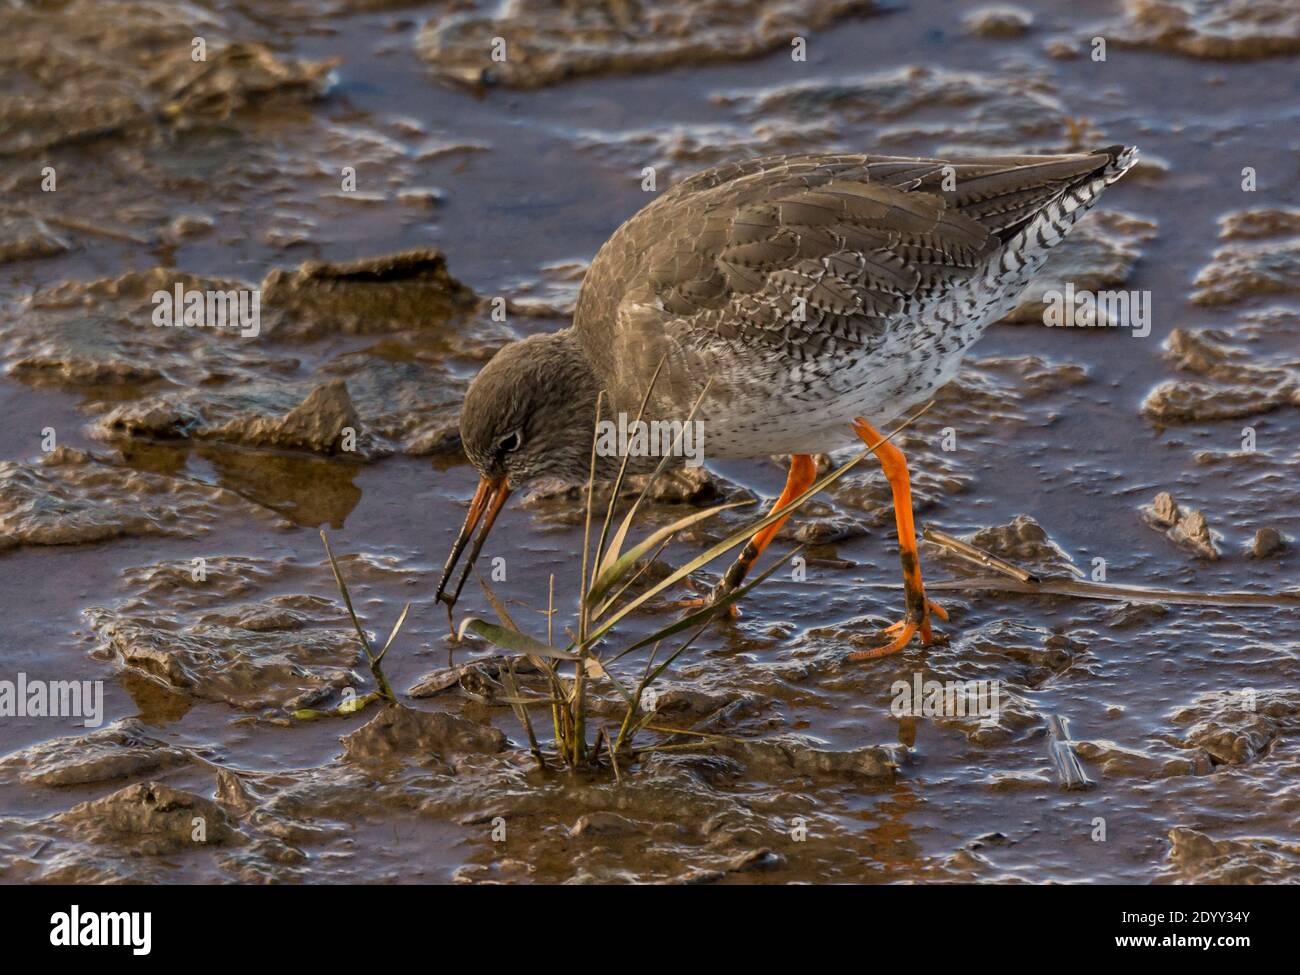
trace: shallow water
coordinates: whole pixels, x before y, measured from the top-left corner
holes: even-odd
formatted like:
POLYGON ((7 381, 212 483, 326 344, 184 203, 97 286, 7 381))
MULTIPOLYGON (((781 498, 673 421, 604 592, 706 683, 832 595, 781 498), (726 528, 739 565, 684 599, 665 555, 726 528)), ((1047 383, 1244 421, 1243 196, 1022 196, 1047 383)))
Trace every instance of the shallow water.
MULTIPOLYGON (((193 6, 202 23, 161 23, 145 4, 72 5, 44 20, 20 7, 0 93, 0 120, 33 138, 0 146, 5 219, 45 221, 5 227, 1 281, 0 565, 5 611, 2 679, 103 680, 105 725, 91 743, 76 719, 5 716, 0 726, 0 870, 7 881, 931 881, 1268 882, 1300 878, 1300 704, 1295 609, 1107 602, 973 590, 933 593, 951 612, 951 643, 852 666, 841 659, 903 607, 886 485, 870 463, 828 494, 810 518, 837 541, 813 550, 806 582, 778 573, 671 668, 660 701, 664 721, 770 744, 654 754, 621 772, 538 773, 510 708, 453 688, 413 700, 400 693, 449 663, 492 656, 483 644, 453 646, 430 596, 476 478, 448 438, 464 383, 502 340, 560 324, 586 260, 645 201, 640 170, 655 165, 661 187, 703 166, 764 151, 1008 152, 1136 142, 1149 161, 1116 186, 1043 277, 1150 292, 1152 331, 1044 328, 1031 293, 1018 323, 991 327, 955 385, 902 440, 913 463, 919 521, 1043 570, 1062 564, 1032 530, 992 532, 1024 514, 1085 574, 1104 558, 1107 582, 1181 590, 1277 593, 1296 586, 1300 464, 1295 52, 1295 18, 1256 30, 1239 4, 1227 21, 1160 33, 1172 3, 1036 4, 1028 31, 1010 39, 981 36, 962 21, 982 4, 919 1, 809 30, 808 62, 792 62, 784 44, 736 62, 716 57, 758 43, 741 22, 692 27, 708 43, 657 71, 626 22, 604 65, 467 88, 464 60, 430 61, 427 39, 450 7, 296 0, 267 17, 211 1, 193 6), (385 669, 414 716, 288 721, 285 710, 369 685, 322 553, 319 528, 327 528, 368 629, 383 636, 408 599, 414 604, 385 669), (259 338, 152 328, 146 296, 176 273, 261 285, 267 304, 259 338), (891 716, 892 683, 933 678, 1001 680, 1007 697, 1000 722, 891 716), (449 285, 431 258, 292 276, 303 262, 344 263, 434 247, 475 295, 514 302, 503 325, 449 285), (1204 516, 1218 558, 1150 520, 1143 510, 1161 491, 1204 516), (192 35, 208 35, 209 57, 232 41, 267 45, 264 54, 183 85, 192 35), (348 394, 316 412, 339 421, 290 436, 274 420, 340 377, 348 394), (1062 789, 1052 760, 1051 716, 1063 718, 1092 788, 1062 789), (37 42, 77 22, 62 65, 37 42), (1281 533, 1281 552, 1248 555, 1258 529, 1281 533), (22 105, 37 94, 58 107, 37 127, 22 105), (339 450, 339 428, 359 424, 361 450, 339 450), (211 824, 202 844, 183 827, 197 814, 211 824), (1087 57, 1093 36, 1109 39, 1106 62, 1087 57), (341 167, 356 168, 356 193, 340 191, 341 167), (59 173, 55 193, 38 188, 44 165, 59 173)), ((483 555, 506 559, 496 590, 539 635, 549 574, 569 610, 581 541, 579 505, 562 497, 509 506, 483 555)), ((774 497, 785 476, 775 461, 719 464, 713 482, 723 497, 774 497)), ((923 546, 927 581, 968 580, 971 571, 923 546)), ((721 530, 711 527, 667 550, 674 565, 721 530)), ((664 603, 631 621, 636 633, 672 617, 664 603)), ((458 611, 490 615, 482 596, 468 588, 458 611)), ((689 509, 665 502, 651 512, 661 524, 689 509)))

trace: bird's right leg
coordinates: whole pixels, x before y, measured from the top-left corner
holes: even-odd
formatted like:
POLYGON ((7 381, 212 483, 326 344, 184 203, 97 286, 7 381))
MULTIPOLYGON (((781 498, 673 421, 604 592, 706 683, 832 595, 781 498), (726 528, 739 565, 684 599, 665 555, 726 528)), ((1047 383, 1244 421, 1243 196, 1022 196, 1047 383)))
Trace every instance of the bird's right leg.
POLYGON ((880 648, 852 652, 847 659, 854 661, 869 659, 898 652, 910 642, 913 636, 919 634, 923 645, 931 645, 935 640, 930 621, 931 612, 943 620, 947 619, 947 612, 926 597, 921 575, 919 554, 916 542, 909 474, 905 458, 901 450, 885 438, 864 419, 860 418, 854 422, 855 431, 861 440, 873 449, 881 463, 883 471, 890 485, 898 536, 906 606, 905 618, 887 628, 881 635, 894 637, 880 648))

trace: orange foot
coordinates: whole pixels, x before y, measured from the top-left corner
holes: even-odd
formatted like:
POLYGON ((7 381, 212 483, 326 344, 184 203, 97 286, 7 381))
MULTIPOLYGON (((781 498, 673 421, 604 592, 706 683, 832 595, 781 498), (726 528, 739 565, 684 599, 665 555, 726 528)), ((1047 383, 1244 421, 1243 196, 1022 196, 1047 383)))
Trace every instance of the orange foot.
MULTIPOLYGON (((724 596, 721 583, 706 596, 688 598, 677 601, 672 605, 676 608, 687 609, 694 611, 714 605, 718 599, 724 596)), ((725 618, 733 620, 740 618, 741 612, 737 602, 733 602, 718 614, 718 618, 725 618)))
POLYGON ((882 647, 850 653, 848 661, 858 661, 885 656, 900 651, 919 633, 923 644, 928 646, 935 642, 930 623, 930 613, 947 621, 947 612, 925 596, 915 535, 909 474, 906 461, 900 449, 886 439, 862 417, 854 422, 855 433, 876 453, 891 489, 900 553, 900 560, 907 611, 904 619, 880 632, 882 637, 894 637, 882 647))
POLYGON ((846 657, 851 662, 877 658, 893 654, 903 649, 915 635, 920 634, 923 647, 939 642, 945 642, 946 638, 932 633, 929 617, 931 613, 946 622, 949 614, 939 605, 927 599, 925 603, 926 609, 920 619, 905 618, 879 631, 878 636, 884 637, 893 636, 892 640, 881 647, 852 652, 846 657))

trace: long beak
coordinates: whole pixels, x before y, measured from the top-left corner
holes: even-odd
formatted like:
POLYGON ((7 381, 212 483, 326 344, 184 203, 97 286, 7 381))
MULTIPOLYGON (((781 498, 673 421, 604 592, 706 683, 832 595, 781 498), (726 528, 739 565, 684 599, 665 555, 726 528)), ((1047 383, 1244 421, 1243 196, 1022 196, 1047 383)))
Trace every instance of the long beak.
POLYGON ((456 602, 497 516, 511 492, 504 477, 496 480, 481 478, 464 523, 450 553, 437 589, 435 600, 447 604, 449 615, 456 602), (447 585, 459 559, 481 521, 482 525, 470 551, 469 556, 454 591, 450 594, 446 593, 447 585))

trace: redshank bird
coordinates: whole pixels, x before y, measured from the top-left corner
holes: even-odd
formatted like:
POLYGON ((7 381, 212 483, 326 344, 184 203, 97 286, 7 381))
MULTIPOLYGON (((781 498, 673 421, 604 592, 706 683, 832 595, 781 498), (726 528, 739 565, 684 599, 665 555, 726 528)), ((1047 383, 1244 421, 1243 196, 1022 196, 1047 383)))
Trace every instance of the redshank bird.
MULTIPOLYGON (((1053 249, 1108 186, 1133 166, 1136 149, 1114 146, 1082 154, 937 159, 855 155, 772 156, 725 165, 693 176, 672 187, 629 219, 603 244, 584 278, 571 327, 508 344, 480 371, 467 392, 460 420, 463 447, 481 479, 438 586, 437 600, 453 605, 493 523, 512 490, 547 480, 575 482, 587 478, 598 395, 604 390, 603 417, 619 411, 635 417, 648 388, 644 420, 685 421, 697 402, 707 458, 746 458, 791 454, 787 484, 774 504, 777 511, 815 483, 813 454, 834 451, 858 438, 874 448, 892 490, 905 596, 905 617, 884 632, 887 643, 853 656, 874 658, 900 650, 917 634, 926 645, 934 639, 930 617, 947 615, 925 597, 915 536, 907 465, 902 452, 875 429, 931 397, 957 373, 963 355, 991 323, 1008 313, 1053 249), (454 592, 447 590, 455 565, 473 536, 473 547, 454 592)), ((755 534, 715 588, 714 598, 737 588, 785 519, 755 534)))

